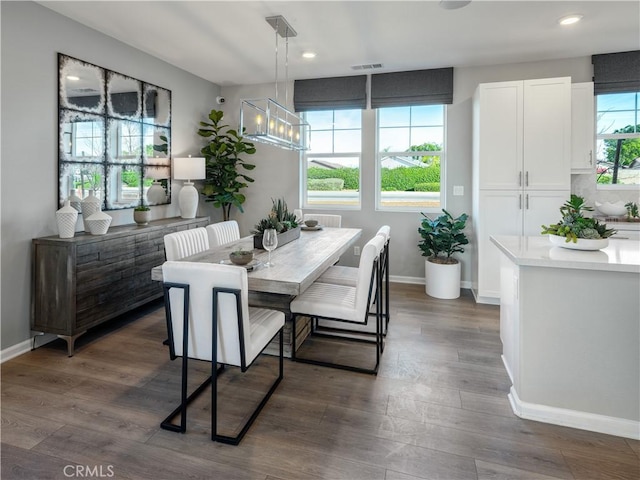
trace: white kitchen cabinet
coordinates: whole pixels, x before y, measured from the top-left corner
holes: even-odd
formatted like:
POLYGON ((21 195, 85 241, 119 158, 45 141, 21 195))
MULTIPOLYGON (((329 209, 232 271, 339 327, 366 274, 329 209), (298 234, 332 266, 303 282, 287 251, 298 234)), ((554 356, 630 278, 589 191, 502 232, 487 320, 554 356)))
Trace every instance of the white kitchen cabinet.
POLYGON ((557 222, 559 207, 569 199, 571 178, 571 81, 570 77, 479 84, 474 96, 473 129, 473 203, 472 220, 476 246, 472 254, 472 289, 478 303, 500 303, 500 259, 497 249, 489 240, 490 235, 540 235, 542 225, 557 222))
POLYGON ((594 169, 595 133, 594 108, 594 91, 593 82, 585 82, 572 84, 571 129, 572 133, 571 138, 571 172, 576 174, 589 173, 593 173, 594 169))
POLYGON ((571 115, 571 77, 556 78, 482 84, 478 86, 474 96, 474 173, 477 173, 478 189, 502 189, 519 190, 526 187, 541 190, 570 189, 571 115))

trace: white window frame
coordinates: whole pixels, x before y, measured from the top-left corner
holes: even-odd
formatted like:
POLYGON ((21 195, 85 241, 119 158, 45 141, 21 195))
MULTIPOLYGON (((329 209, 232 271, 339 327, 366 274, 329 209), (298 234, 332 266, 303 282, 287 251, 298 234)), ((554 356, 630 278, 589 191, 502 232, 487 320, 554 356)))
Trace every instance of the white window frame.
MULTIPOLYGON (((334 210, 362 210, 362 154, 363 132, 363 112, 361 112, 360 119, 360 131, 361 145, 360 152, 314 153, 308 151, 302 151, 300 155, 301 162, 300 177, 300 196, 301 200, 300 203, 303 209, 310 210, 325 210, 329 209, 334 210), (358 162, 359 177, 358 182, 359 186, 358 193, 358 201, 357 205, 340 204, 328 203, 324 204, 318 203, 309 203, 307 186, 308 182, 307 174, 308 162, 308 157, 316 158, 320 158, 329 160, 335 158, 357 158, 358 162)), ((337 130, 331 129, 334 133, 337 130)))
POLYGON ((379 114, 376 110, 375 121, 375 207, 375 211, 396 212, 410 212, 441 213, 442 209, 446 209, 446 155, 447 147, 446 143, 447 139, 447 118, 448 106, 443 103, 443 149, 439 151, 411 152, 380 152, 379 137, 379 114), (440 203, 439 207, 416 206, 386 206, 382 205, 381 176, 382 178, 381 166, 382 156, 396 155, 404 157, 409 156, 440 156, 440 203))

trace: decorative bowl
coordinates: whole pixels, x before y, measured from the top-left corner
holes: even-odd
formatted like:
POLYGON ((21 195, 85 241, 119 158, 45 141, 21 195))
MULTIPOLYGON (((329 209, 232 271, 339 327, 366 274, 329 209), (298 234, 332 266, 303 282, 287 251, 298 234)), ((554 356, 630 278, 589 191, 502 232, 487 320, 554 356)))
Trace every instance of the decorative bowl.
POLYGON ((621 216, 626 214, 627 210, 623 201, 619 201, 614 203, 606 202, 602 203, 598 202, 595 202, 597 209, 603 214, 607 216, 621 216))
POLYGON ((599 239, 588 239, 578 238, 575 244, 573 241, 566 242, 566 237, 559 236, 550 234, 549 237, 551 243, 556 246, 568 249, 588 251, 600 250, 607 247, 609 243, 609 238, 599 239))
POLYGON ((107 233, 109 227, 112 220, 112 217, 105 213, 100 211, 93 214, 87 218, 86 222, 92 235, 102 235, 107 233))
POLYGON ((308 219, 310 220, 307 220, 303 223, 308 227, 315 227, 318 225, 318 221, 316 220, 308 219))
POLYGON ((236 265, 246 265, 253 260, 253 251, 245 251, 242 250, 238 251, 234 251, 229 254, 229 258, 232 263, 236 265))

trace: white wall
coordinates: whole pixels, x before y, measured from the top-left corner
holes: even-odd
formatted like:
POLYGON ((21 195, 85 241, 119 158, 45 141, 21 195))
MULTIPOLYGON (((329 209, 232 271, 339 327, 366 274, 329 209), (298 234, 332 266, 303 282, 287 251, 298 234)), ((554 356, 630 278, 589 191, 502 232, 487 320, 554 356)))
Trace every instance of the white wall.
MULTIPOLYGON (((172 90, 172 146, 174 155, 198 154, 202 143, 196 132, 199 121, 207 115, 220 91, 218 86, 186 72, 32 2, 1 2, 1 106, 1 175, 1 349, 26 341, 30 336, 30 243, 32 238, 56 234, 55 212, 57 208, 57 127, 58 123, 57 100, 57 53, 60 52, 168 89, 172 90)), ((174 205, 152 207, 153 218, 178 216, 178 206, 174 205)), ((132 209, 109 212, 113 217, 113 225, 132 223, 132 209)))

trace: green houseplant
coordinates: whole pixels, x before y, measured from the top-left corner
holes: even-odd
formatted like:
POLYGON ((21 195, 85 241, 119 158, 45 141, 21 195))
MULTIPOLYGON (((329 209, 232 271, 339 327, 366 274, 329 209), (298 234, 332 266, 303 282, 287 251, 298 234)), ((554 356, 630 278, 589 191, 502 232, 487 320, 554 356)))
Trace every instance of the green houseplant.
POLYGON ((461 270, 459 261, 451 255, 464 252, 463 246, 469 243, 464 231, 468 215, 462 214, 456 218, 443 209, 443 213, 433 220, 424 214, 418 231, 422 238, 421 242, 418 244, 423 256, 427 257, 425 261, 425 290, 428 295, 438 298, 449 299, 458 298, 460 294, 460 286, 461 270))
POLYGON ((208 139, 208 143, 200 150, 206 161, 206 176, 202 193, 206 198, 206 202, 212 202, 215 207, 222 208, 224 221, 229 220, 230 210, 233 205, 243 212, 242 204, 247 200, 240 191, 255 180, 241 172, 240 168, 249 171, 254 169, 255 165, 247 163, 240 156, 255 154, 256 150, 253 143, 245 141, 237 131, 221 123, 223 119, 223 112, 213 109, 208 116, 210 122, 201 122, 197 134, 208 139))
POLYGON ((299 238, 300 230, 295 214, 289 211, 285 200, 281 198, 279 199, 272 199, 272 207, 267 217, 263 218, 256 224, 251 232, 254 234, 254 248, 262 248, 262 236, 265 230, 270 229, 275 229, 278 234, 278 247, 299 238))
POLYGON ((593 208, 586 205, 583 197, 572 194, 569 201, 565 202, 560 209, 562 218, 558 223, 548 226, 542 225, 542 234, 548 234, 565 238, 565 243, 573 242, 575 244, 579 239, 592 240, 604 239, 609 237, 616 233, 616 230, 607 228, 606 224, 601 224, 597 219, 589 217, 585 217, 584 212, 593 211, 593 208))
POLYGON ((142 198, 140 204, 134 208, 134 212, 133 214, 134 220, 137 224, 142 225, 147 225, 150 220, 150 208, 144 204, 142 198))

